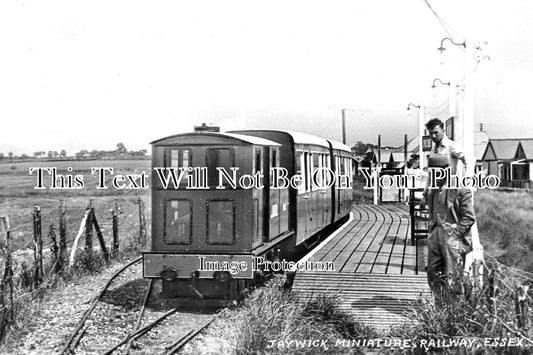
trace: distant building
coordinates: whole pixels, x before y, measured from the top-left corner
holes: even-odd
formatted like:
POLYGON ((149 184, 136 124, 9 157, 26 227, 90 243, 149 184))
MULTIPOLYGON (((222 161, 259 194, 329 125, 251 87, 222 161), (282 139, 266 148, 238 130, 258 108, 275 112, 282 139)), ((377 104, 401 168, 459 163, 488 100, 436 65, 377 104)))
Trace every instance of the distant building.
POLYGON ((490 139, 482 157, 483 168, 489 174, 498 176, 501 181, 500 186, 504 187, 525 188, 530 188, 533 186, 531 178, 531 172, 533 168, 533 138, 518 139, 516 138, 508 139, 490 139))
MULTIPOLYGON (((405 159, 407 162, 407 167, 418 168, 419 160, 419 136, 415 136, 407 142, 407 157, 405 157, 403 145, 396 148, 381 148, 381 154, 379 154, 377 148, 369 149, 363 159, 361 166, 374 167, 379 166, 383 168, 401 168, 406 165, 405 159), (381 156, 380 160, 378 165, 378 156, 381 156)), ((476 161, 475 172, 478 172, 486 168, 483 158, 489 139, 487 133, 483 129, 483 125, 479 124, 479 130, 474 133, 474 153, 476 161)), ((431 154, 431 151, 424 151, 424 153, 426 163, 428 158, 431 154)), ((533 142, 532 140, 531 150, 531 159, 533 159, 533 142)))

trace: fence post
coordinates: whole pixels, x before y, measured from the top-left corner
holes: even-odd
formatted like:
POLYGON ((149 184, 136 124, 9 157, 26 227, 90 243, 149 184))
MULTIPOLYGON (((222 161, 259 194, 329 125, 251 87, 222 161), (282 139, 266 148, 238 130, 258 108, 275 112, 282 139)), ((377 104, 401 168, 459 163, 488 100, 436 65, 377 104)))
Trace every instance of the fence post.
POLYGON ((66 241, 66 207, 62 199, 60 204, 59 219, 59 253, 57 265, 56 272, 60 272, 63 268, 65 264, 67 250, 66 241))
MULTIPOLYGON (((90 253, 88 253, 90 258, 91 253, 93 249, 92 236, 92 229, 93 225, 92 221, 93 215, 92 213, 89 213, 86 223, 85 228, 85 235, 86 239, 85 250, 90 253)), ((92 210, 93 206, 93 201, 94 200, 90 199, 89 204, 87 208, 88 210, 92 210)))
POLYGON ((141 198, 141 197, 138 198, 139 210, 139 236, 138 243, 141 247, 145 245, 146 239, 146 222, 144 212, 144 204, 141 198))
POLYGON ((118 227, 118 205, 116 199, 115 202, 115 206, 113 210, 111 210, 112 218, 113 241, 112 244, 112 253, 113 257, 116 257, 118 253, 119 249, 118 227))
POLYGON ((53 223, 49 225, 49 229, 48 238, 49 236, 51 242, 50 245, 50 250, 52 255, 51 260, 51 264, 53 272, 57 273, 58 267, 57 269, 59 254, 59 249, 56 236, 55 229, 53 223))
POLYGON ((104 238, 102 234, 98 223, 94 212, 94 208, 92 208, 91 207, 90 218, 94 225, 96 232, 101 248, 102 252, 103 252, 105 261, 109 263, 109 253, 106 247, 104 238))
POLYGON ((518 285, 515 294, 515 308, 517 320, 517 324, 520 329, 528 328, 528 321, 527 312, 528 314, 527 294, 529 287, 528 285, 518 285))
POLYGON ((0 281, 0 305, 3 309, 0 313, 0 339, 2 339, 5 325, 13 319, 13 311, 14 303, 13 292, 14 294, 13 283, 12 258, 11 253, 9 223, 8 217, 0 217, 0 233, 1 237, 0 241, 0 245, 5 257, 5 266, 2 279, 0 281), (7 293, 7 288, 9 288, 9 306, 7 306, 5 298, 4 298, 7 293))
POLYGON ((40 207, 35 206, 33 212, 34 239, 34 263, 33 284, 34 288, 38 288, 41 283, 43 279, 43 269, 42 256, 42 242, 41 219, 41 214, 40 207))
POLYGON ((71 253, 69 259, 69 265, 68 263, 69 268, 73 266, 74 264, 75 259, 75 255, 78 245, 79 241, 81 238, 85 230, 87 221, 90 213, 90 210, 86 210, 83 218, 80 224, 80 226, 77 234, 72 245, 71 253))

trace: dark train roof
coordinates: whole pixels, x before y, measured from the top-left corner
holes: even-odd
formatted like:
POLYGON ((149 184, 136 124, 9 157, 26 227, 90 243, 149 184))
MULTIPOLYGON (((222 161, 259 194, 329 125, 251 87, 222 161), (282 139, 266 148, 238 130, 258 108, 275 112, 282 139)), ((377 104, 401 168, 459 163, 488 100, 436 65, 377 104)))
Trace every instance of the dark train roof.
POLYGON ((330 142, 333 149, 342 150, 351 153, 350 147, 342 143, 332 140, 327 139, 304 133, 287 130, 277 130, 261 129, 257 130, 253 130, 231 131, 236 133, 245 132, 252 135, 254 131, 270 132, 277 133, 282 133, 290 135, 295 144, 305 144, 316 145, 328 148, 330 147, 328 142, 330 142))
POLYGON ((280 144, 270 140, 258 137, 240 134, 234 133, 207 132, 206 132, 189 132, 187 133, 177 134, 158 139, 151 142, 150 144, 160 143, 166 140, 179 137, 192 136, 213 136, 233 139, 238 140, 242 142, 254 145, 273 146, 280 146, 280 144))

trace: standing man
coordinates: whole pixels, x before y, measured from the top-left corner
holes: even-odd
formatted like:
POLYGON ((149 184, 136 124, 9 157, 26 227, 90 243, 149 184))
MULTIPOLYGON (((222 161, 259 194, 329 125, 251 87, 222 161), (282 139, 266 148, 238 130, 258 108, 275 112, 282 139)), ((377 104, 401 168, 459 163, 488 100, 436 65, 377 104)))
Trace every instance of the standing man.
MULTIPOLYGON (((474 174, 475 158, 472 156, 466 156, 461 145, 451 140, 445 135, 443 122, 436 117, 427 122, 426 126, 433 142, 432 152, 432 156, 441 155, 446 156, 448 160, 448 165, 451 170, 451 174, 455 174, 461 176, 465 174, 474 174), (459 169, 458 165, 459 159, 464 165, 464 169, 459 169)), ((475 283, 477 283, 477 277, 480 271, 480 265, 479 261, 483 260, 483 248, 480 242, 477 225, 474 223, 469 234, 471 236, 473 252, 467 255, 465 269, 474 276, 475 283)), ((470 196, 471 204, 473 204, 473 191, 470 189, 470 196)), ((424 194, 424 204, 427 199, 427 188, 424 194)))
MULTIPOLYGON (((427 200, 429 211, 429 237, 427 242, 428 248, 428 264, 427 269, 428 283, 434 292, 442 287, 444 279, 456 270, 460 270, 464 267, 465 255, 472 250, 472 241, 470 230, 475 221, 472 199, 472 192, 468 189, 448 189, 445 187, 446 181, 446 174, 438 174, 443 177, 436 181, 437 189, 429 189, 427 200)), ((437 154, 429 157, 428 162, 428 168, 449 168, 447 155, 437 154)))

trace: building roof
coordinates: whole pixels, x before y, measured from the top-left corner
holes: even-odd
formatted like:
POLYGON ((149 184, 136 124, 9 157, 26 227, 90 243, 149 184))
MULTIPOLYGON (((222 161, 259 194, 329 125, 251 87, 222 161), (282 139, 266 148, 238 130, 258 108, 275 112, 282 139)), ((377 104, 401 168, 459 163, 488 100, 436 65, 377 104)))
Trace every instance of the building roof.
MULTIPOLYGON (((419 146, 419 136, 416 136, 409 140, 407 146, 407 151, 410 152, 417 152, 418 154, 419 146)), ((401 149, 403 152, 403 147, 399 148, 397 149, 401 149)))
MULTIPOLYGON (((394 162, 404 162, 404 153, 402 152, 393 152, 392 155, 394 162)), ((408 152, 407 155, 407 159, 409 159, 411 154, 411 153, 408 152)))
POLYGON ((529 160, 533 160, 533 139, 521 139, 520 142, 524 154, 526 159, 529 160))
POLYGON ((517 149, 520 142, 520 139, 490 139, 484 152, 482 156, 482 160, 513 160, 516 154, 517 149))

